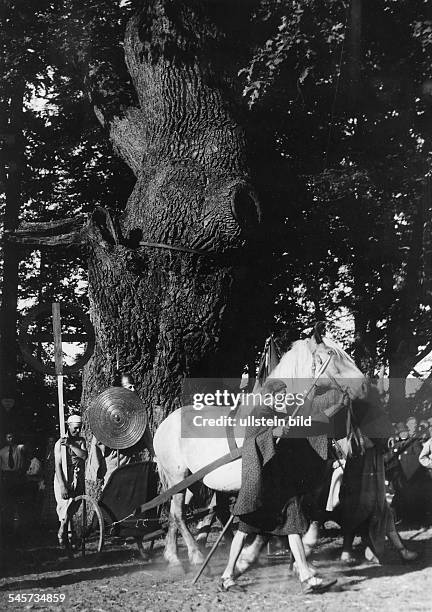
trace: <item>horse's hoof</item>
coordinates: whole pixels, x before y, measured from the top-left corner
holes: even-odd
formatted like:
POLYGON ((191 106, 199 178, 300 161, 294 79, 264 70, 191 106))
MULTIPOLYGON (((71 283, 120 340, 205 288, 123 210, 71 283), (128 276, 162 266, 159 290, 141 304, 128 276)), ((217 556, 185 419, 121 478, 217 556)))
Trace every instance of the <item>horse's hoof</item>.
POLYGON ((370 563, 376 565, 380 565, 380 563, 379 559, 373 552, 369 547, 366 547, 364 554, 364 558, 370 563))
POLYGON ((198 550, 197 551, 193 551, 189 556, 189 560, 192 566, 193 565, 202 565, 204 561, 204 557, 202 553, 198 550))
POLYGON ((226 577, 221 579, 220 586, 220 590, 224 591, 225 592, 239 592, 244 593, 245 591, 244 587, 238 584, 234 578, 230 576, 231 577, 226 577))
POLYGON ((178 567, 182 565, 179 559, 176 555, 168 555, 170 556, 164 555, 164 558, 168 565, 173 568, 178 567))
POLYGON ((340 557, 340 562, 347 565, 353 565, 356 563, 356 559, 355 558, 351 553, 347 552, 342 552, 341 556, 340 557))

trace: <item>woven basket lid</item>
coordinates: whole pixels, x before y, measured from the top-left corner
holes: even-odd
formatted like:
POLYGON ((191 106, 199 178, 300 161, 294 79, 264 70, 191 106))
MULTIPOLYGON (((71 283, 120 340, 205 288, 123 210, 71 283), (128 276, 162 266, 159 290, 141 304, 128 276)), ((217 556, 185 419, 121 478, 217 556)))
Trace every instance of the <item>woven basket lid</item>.
POLYGON ((134 445, 143 437, 147 424, 146 408, 136 393, 122 387, 110 387, 97 396, 88 409, 88 414, 90 429, 98 441, 113 449, 125 449, 134 445))

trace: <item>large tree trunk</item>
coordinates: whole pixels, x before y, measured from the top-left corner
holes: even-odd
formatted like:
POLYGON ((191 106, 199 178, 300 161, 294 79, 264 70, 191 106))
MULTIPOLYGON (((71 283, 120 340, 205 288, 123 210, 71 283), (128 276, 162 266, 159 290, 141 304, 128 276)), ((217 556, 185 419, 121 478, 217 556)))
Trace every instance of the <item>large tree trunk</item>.
MULTIPOLYGON (((12 92, 3 91, 1 128, 2 148, 2 182, 4 186, 5 202, 3 225, 5 230, 14 231, 18 226, 19 215, 21 202, 21 179, 23 164, 23 145, 22 127, 24 82, 18 82, 12 92)), ((3 251, 3 273, 0 322, 0 397, 15 397, 16 391, 17 357, 17 345, 16 340, 17 330, 18 273, 20 257, 18 246, 4 239, 2 247, 3 251)))
POLYGON ((129 21, 125 41, 126 61, 139 102, 139 108, 129 108, 120 116, 100 118, 109 129, 114 146, 136 174, 137 181, 122 217, 117 224, 101 214, 90 232, 89 290, 92 318, 96 332, 95 354, 85 371, 83 397, 84 404, 113 382, 118 354, 121 368, 130 371, 137 381, 137 388, 147 407, 153 425, 179 405, 182 380, 186 377, 239 377, 255 340, 261 342, 266 331, 260 306, 265 292, 260 284, 255 251, 248 247, 248 240, 259 224, 261 212, 248 163, 246 135, 242 126, 240 109, 235 103, 235 29, 223 30, 221 14, 229 9, 247 13, 246 3, 206 2, 151 0, 129 21), (200 254, 142 245, 142 241, 186 248, 207 253, 200 254), (162 407, 158 417, 151 414, 155 406, 162 407))

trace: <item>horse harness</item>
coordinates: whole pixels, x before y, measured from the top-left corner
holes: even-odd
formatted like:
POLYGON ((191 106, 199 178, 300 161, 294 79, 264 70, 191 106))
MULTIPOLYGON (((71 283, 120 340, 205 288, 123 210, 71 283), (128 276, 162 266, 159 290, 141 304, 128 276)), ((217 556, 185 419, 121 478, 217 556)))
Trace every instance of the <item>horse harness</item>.
MULTIPOLYGON (((226 454, 200 469, 172 487, 171 487, 153 499, 142 505, 129 515, 120 520, 113 522, 112 527, 122 523, 132 518, 137 519, 137 526, 141 517, 145 512, 166 502, 175 494, 183 491, 194 483, 202 479, 209 473, 220 467, 242 457, 242 448, 237 447, 233 433, 232 432, 231 443, 227 440, 230 445, 230 451, 226 454)), ((326 370, 333 356, 333 352, 324 364, 320 368, 311 386, 305 395, 305 400, 315 388, 316 382, 319 378, 326 370)), ((339 384, 334 380, 335 384, 343 391, 339 384)), ((294 413, 300 408, 298 405, 294 413)))
MULTIPOLYGON (((314 378, 313 383, 303 398, 306 399, 313 392, 312 401, 315 394, 316 387, 316 383, 318 380, 324 373, 327 369, 330 362, 334 355, 334 351, 330 349, 328 359, 318 368, 316 362, 314 354, 312 370, 314 378), (314 376, 317 369, 318 373, 314 376)), ((226 434, 229 450, 232 453, 239 448, 236 441, 234 431, 234 425, 226 425, 226 434)), ((349 399, 349 395, 332 375, 327 373, 327 375, 336 388, 340 391, 343 397, 343 401, 347 398, 349 399)), ((240 406, 237 406, 231 414, 232 418, 235 418, 240 406)), ((295 416, 295 415, 299 408, 298 406, 295 412, 290 416, 295 416)), ((351 403, 349 400, 348 405, 351 407, 351 403)))

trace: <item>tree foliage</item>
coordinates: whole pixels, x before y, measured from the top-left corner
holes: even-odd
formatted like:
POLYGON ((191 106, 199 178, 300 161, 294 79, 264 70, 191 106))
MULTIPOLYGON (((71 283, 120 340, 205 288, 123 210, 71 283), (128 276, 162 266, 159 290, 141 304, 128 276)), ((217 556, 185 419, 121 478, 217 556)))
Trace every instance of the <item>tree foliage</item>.
MULTIPOLYGON (((238 85, 249 108, 248 121, 254 128, 249 157, 261 164, 255 152, 271 145, 267 165, 259 167, 262 191, 270 202, 272 214, 280 214, 280 229, 274 237, 275 256, 267 277, 276 294, 274 329, 288 342, 320 317, 331 319, 339 336, 352 344, 357 359, 370 374, 384 366, 404 379, 430 346, 431 268, 428 245, 432 205, 427 180, 430 173, 432 96, 432 16, 427 2, 420 0, 362 0, 360 58, 352 57, 350 3, 337 0, 263 0, 255 3, 255 12, 249 24, 238 24, 232 15, 232 27, 250 39, 250 57, 235 58, 239 65, 238 85), (361 83, 352 83, 353 70, 358 72, 361 83)), ((17 82, 25 81, 25 108, 23 126, 25 145, 20 220, 54 220, 93 210, 98 204, 120 213, 135 182, 131 172, 112 150, 105 131, 93 112, 99 108, 107 119, 133 98, 122 52, 125 22, 139 3, 103 1, 88 6, 73 0, 30 3, 5 1, 5 50, 1 96, 4 104, 17 82)), ((60 253, 47 250, 43 254, 24 251, 20 269, 20 311, 34 302, 58 299, 86 303, 84 262, 79 252, 60 253)), ((156 58, 159 46, 170 49, 169 35, 163 40, 147 42, 156 58)), ((169 18, 176 20, 176 2, 170 2, 169 18)), ((20 365, 23 380, 32 377, 24 365, 20 365)), ((146 23, 141 34, 146 38, 146 23)))

